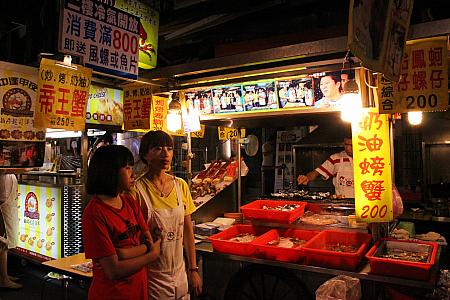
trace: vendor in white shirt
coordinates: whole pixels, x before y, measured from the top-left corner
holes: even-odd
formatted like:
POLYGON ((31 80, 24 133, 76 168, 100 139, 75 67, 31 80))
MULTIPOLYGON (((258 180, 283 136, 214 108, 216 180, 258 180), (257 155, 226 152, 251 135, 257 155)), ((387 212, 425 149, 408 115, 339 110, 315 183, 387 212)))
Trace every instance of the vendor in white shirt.
POLYGON ((333 154, 319 167, 305 175, 299 175, 297 179, 299 185, 307 185, 309 182, 314 180, 320 175, 326 180, 332 178, 336 194, 344 198, 354 198, 354 180, 352 150, 352 139, 349 137, 344 139, 344 151, 333 154))

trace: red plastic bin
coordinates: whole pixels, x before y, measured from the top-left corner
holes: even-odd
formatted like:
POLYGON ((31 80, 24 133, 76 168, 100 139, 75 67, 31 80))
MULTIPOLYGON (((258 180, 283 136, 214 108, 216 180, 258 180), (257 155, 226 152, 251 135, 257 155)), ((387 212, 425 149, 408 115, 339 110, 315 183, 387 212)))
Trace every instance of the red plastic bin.
POLYGON ((377 241, 377 243, 370 249, 366 255, 370 265, 371 269, 370 273, 406 278, 424 281, 429 280, 432 266, 435 264, 435 260, 438 247, 438 244, 431 242, 395 240, 393 239, 384 238, 377 241), (430 254, 428 262, 425 263, 421 262, 414 262, 396 259, 391 259, 375 256, 378 251, 382 251, 382 247, 393 247, 406 250, 413 251, 414 248, 421 247, 422 244, 426 247, 430 247, 430 254))
POLYGON ((256 247, 256 251, 257 255, 263 258, 281 261, 286 262, 296 262, 303 263, 305 255, 303 253, 302 248, 304 244, 294 248, 284 248, 272 245, 268 245, 269 242, 279 238, 280 237, 286 237, 297 238, 303 240, 309 241, 313 237, 319 233, 319 231, 303 230, 297 229, 293 229, 281 230, 273 229, 263 235, 254 243, 256 247))
POLYGON ((307 202, 296 201, 274 200, 256 200, 252 202, 241 207, 242 213, 246 219, 254 219, 272 222, 289 223, 293 222, 304 214, 305 209, 307 202), (300 206, 291 211, 285 211, 271 210, 263 209, 263 206, 272 207, 281 206, 288 204, 296 204, 300 206))
POLYGON ((321 232, 310 240, 303 246, 303 250, 306 256, 306 264, 311 265, 348 270, 356 270, 371 241, 371 235, 366 233, 325 230, 321 232), (339 244, 337 243, 347 246, 353 246, 358 250, 354 253, 333 251, 324 249, 326 245, 331 244, 339 244))
POLYGON ((257 227, 250 225, 245 225, 239 224, 231 227, 221 232, 211 236, 209 238, 210 241, 214 250, 222 253, 238 255, 245 256, 250 256, 254 254, 256 249, 254 243, 258 238, 248 243, 237 242, 228 240, 242 233, 250 233, 255 235, 259 237, 271 229, 264 227, 257 227))

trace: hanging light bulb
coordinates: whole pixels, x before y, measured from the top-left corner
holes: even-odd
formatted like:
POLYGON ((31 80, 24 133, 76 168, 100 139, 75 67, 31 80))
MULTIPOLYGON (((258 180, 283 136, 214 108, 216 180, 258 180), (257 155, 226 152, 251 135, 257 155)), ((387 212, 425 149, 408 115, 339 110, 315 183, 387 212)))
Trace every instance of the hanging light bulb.
POLYGON ((167 120, 167 127, 169 131, 175 132, 181 129, 182 123, 182 118, 181 105, 178 99, 178 97, 176 93, 174 93, 173 96, 170 101, 168 109, 167 120))
POLYGON ((420 111, 416 111, 412 112, 408 112, 408 120, 411 125, 418 125, 422 123, 423 113, 420 111))
POLYGON ((359 119, 362 113, 361 97, 359 93, 359 89, 357 84, 355 80, 348 80, 344 86, 344 93, 341 97, 339 101, 340 101, 341 111, 341 119, 346 122, 352 122, 359 119))

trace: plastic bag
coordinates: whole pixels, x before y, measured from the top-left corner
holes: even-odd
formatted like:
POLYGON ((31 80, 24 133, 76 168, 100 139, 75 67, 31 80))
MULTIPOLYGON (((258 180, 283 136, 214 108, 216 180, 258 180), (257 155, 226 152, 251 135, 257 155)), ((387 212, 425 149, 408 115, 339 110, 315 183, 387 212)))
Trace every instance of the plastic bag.
POLYGON ((343 275, 339 275, 323 283, 316 291, 316 300, 357 300, 361 299, 361 288, 359 279, 343 275))
POLYGON ((394 183, 392 186, 392 192, 393 196, 392 200, 393 204, 393 214, 394 218, 396 218, 401 215, 403 214, 404 210, 402 199, 394 183))

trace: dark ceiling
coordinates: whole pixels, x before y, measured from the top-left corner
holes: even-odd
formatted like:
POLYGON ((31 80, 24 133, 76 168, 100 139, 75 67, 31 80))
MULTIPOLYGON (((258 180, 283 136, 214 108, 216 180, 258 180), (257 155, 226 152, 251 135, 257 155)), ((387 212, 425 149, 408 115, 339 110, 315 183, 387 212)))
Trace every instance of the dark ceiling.
MULTIPOLYGON (((159 33, 158 66, 163 67, 234 54, 304 42, 346 35, 348 18, 349 1, 345 0, 221 0, 145 0, 160 12, 160 26, 159 33)), ((21 64, 38 66, 38 53, 57 53, 59 0, 18 0, 14 1, 2 0, 0 6, 0 60, 21 64)), ((415 0, 411 24, 449 18, 448 0, 415 0)))

